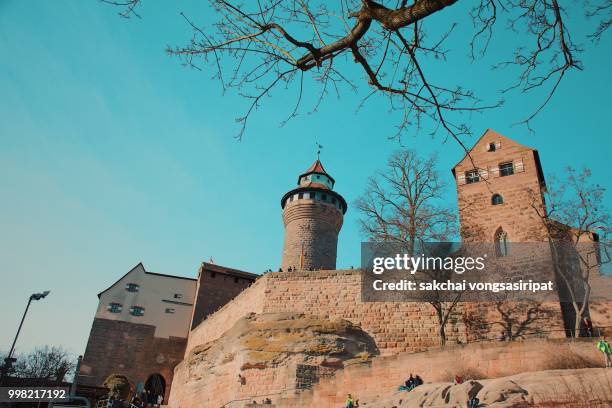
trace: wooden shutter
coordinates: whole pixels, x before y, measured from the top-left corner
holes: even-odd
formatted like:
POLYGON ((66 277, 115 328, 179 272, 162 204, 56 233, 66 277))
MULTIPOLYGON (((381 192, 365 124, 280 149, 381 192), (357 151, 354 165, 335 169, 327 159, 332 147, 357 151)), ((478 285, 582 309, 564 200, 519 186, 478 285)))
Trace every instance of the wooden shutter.
POLYGON ((524 165, 522 157, 521 159, 518 159, 514 160, 514 169, 516 173, 523 172, 524 172, 524 165))
POLYGON ((463 185, 466 184, 465 174, 459 174, 457 177, 457 181, 459 185, 463 185))
POLYGON ((496 165, 495 167, 491 167, 490 166, 489 171, 492 177, 499 177, 499 169, 496 165))

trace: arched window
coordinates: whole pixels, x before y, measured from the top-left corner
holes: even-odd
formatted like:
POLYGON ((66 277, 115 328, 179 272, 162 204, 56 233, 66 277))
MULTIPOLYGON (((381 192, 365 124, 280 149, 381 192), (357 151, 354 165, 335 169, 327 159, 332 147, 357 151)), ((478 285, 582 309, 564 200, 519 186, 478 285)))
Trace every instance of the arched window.
POLYGON ((500 227, 496 231, 494 239, 495 243, 496 255, 499 257, 508 256, 508 247, 509 241, 507 233, 500 227))
POLYGON ((498 205, 503 204, 503 197, 499 194, 494 194, 492 197, 491 201, 492 205, 498 205))

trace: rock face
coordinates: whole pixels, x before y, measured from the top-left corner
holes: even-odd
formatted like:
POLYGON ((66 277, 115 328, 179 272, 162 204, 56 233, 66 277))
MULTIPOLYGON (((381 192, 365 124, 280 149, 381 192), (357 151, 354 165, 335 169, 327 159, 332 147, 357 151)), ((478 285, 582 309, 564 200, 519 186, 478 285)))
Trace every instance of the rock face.
POLYGON ((331 375, 346 365, 367 363, 371 357, 379 353, 372 338, 358 327, 343 319, 330 320, 296 313, 250 314, 241 319, 219 339, 193 348, 175 371, 176 380, 183 384, 178 391, 171 393, 169 405, 177 407, 212 406, 218 407, 231 401, 250 401, 268 398, 275 399, 284 394, 291 394, 297 389, 307 388, 318 381, 319 377, 331 375))
POLYGON ((387 408, 414 407, 465 407, 469 398, 476 395, 482 405, 487 407, 504 408, 548 407, 612 407, 612 369, 598 368, 588 368, 575 370, 553 370, 523 373, 508 377, 480 380, 471 380, 458 385, 450 383, 434 383, 421 385, 410 392, 398 391, 394 395, 362 402, 365 407, 387 408))

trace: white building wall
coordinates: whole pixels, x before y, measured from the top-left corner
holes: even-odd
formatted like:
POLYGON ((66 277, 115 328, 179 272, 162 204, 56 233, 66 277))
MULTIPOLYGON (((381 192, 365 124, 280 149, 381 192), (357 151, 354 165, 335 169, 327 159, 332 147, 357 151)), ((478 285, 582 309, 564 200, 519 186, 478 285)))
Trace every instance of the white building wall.
POLYGON ((128 273, 100 295, 98 308, 95 317, 99 318, 151 325, 156 327, 155 336, 161 338, 176 337, 187 338, 189 329, 196 289, 196 280, 147 273, 142 264, 139 264, 128 273), (144 308, 144 316, 133 316, 129 311, 134 305, 144 308), (113 313, 108 310, 110 303, 117 303, 122 305, 121 313, 113 313), (126 291, 126 286, 129 282, 139 285, 139 290, 135 292, 126 291), (174 309, 174 313, 167 313, 165 309, 174 309), (177 293, 182 298, 174 298, 177 293))

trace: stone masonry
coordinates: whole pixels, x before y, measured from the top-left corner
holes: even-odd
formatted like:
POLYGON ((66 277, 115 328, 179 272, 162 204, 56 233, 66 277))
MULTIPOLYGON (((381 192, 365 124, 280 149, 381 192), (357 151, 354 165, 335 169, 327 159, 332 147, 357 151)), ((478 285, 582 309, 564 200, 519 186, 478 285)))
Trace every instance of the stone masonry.
POLYGON ((78 384, 100 387, 108 376, 115 373, 125 375, 131 384, 133 390, 138 383, 144 383, 151 374, 160 374, 166 382, 165 401, 169 398, 174 372, 174 367, 182 361, 187 339, 178 337, 162 338, 155 337, 155 326, 114 320, 96 318, 94 320, 78 379, 78 384))
POLYGON ((543 242, 546 237, 544 227, 531 204, 542 210, 544 201, 541 191, 545 188, 545 182, 537 150, 523 146, 491 130, 487 131, 464 158, 452 169, 457 182, 457 192, 462 241, 467 242, 494 242, 502 231, 506 233, 509 242, 543 242), (514 174, 504 176, 500 168, 505 164, 511 164, 514 174), (467 173, 475 169, 479 175, 479 181, 470 183, 467 173), (492 205, 493 194, 500 195, 504 203, 492 205))

